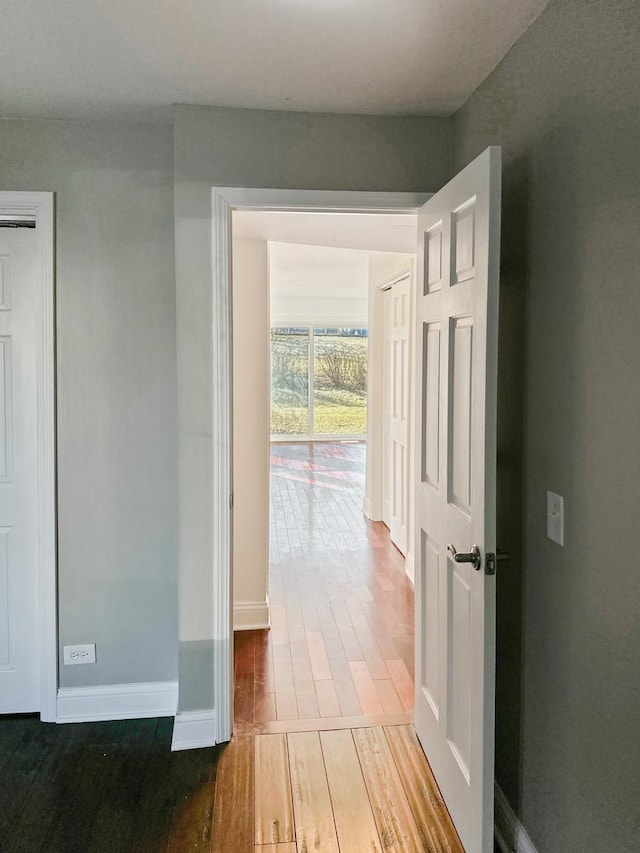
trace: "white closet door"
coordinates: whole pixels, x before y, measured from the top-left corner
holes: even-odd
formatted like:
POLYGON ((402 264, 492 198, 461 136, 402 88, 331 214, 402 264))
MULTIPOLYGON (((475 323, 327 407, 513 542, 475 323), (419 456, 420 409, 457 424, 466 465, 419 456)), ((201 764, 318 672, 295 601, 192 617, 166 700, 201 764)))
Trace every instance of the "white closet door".
POLYGON ((37 320, 40 316, 38 283, 36 229, 0 228, 0 713, 36 712, 40 707, 39 680, 38 568, 37 375, 36 355, 40 331, 37 320))

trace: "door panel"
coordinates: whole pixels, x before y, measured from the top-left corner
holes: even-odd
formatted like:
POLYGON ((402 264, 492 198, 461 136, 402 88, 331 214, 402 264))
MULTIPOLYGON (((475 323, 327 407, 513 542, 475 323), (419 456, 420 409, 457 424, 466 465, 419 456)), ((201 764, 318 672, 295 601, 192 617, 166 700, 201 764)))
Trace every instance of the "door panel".
POLYGON ((471 511, 471 482, 470 459, 471 448, 472 346, 473 327, 471 317, 456 318, 451 321, 450 385, 449 432, 449 460, 450 474, 448 481, 450 487, 449 502, 468 515, 471 511))
POLYGON ((383 446, 383 505, 382 520, 391 530, 391 512, 392 500, 391 493, 393 486, 391 430, 392 404, 391 340, 392 296, 391 290, 383 292, 383 446))
POLYGON ((36 271, 37 250, 35 229, 4 229, 0 230, 0 714, 36 711, 40 708, 39 679, 38 569, 37 465, 37 373, 36 356, 39 330, 34 319, 40 316, 36 271))
POLYGON ((416 729, 467 853, 489 853, 493 848, 494 689, 495 675, 495 576, 485 573, 487 553, 495 553, 495 500, 498 276, 499 264, 500 149, 488 149, 421 208, 418 219, 419 257, 416 338, 422 351, 416 361, 416 433, 421 439, 416 468, 416 637, 416 729), (482 563, 478 571, 472 563, 455 561, 454 552, 470 554, 474 544, 479 548, 482 563))
POLYGON ((406 555, 408 542, 408 521, 409 473, 408 458, 409 436, 409 378, 410 374, 409 351, 411 312, 411 283, 408 277, 394 284, 389 293, 391 311, 389 332, 391 361, 390 370, 392 399, 390 429, 391 458, 392 462, 391 478, 390 535, 392 540, 401 552, 406 555))
POLYGON ((439 465, 440 453, 439 406, 440 386, 440 327, 438 323, 424 324, 423 335, 423 380, 424 386, 422 390, 423 409, 422 418, 422 480, 437 489, 440 481, 439 465))

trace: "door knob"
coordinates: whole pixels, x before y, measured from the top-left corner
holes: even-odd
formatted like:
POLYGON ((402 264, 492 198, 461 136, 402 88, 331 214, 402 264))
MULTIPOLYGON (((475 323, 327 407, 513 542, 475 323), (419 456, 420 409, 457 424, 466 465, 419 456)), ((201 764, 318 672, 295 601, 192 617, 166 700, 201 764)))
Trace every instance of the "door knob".
POLYGON ((459 553, 453 544, 448 544, 447 549, 452 555, 456 563, 471 563, 476 571, 480 569, 481 565, 481 556, 480 551, 477 545, 472 545, 470 553, 459 553))

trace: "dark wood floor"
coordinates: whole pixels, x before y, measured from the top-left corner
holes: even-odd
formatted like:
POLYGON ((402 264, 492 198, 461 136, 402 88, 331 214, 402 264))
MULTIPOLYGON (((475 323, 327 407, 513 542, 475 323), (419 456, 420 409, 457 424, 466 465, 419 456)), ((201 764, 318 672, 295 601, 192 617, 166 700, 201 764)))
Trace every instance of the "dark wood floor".
POLYGON ((221 748, 170 753, 173 718, 59 725, 41 723, 36 716, 0 717, 0 850, 4 853, 151 853, 165 851, 211 850, 211 832, 217 767, 221 748))

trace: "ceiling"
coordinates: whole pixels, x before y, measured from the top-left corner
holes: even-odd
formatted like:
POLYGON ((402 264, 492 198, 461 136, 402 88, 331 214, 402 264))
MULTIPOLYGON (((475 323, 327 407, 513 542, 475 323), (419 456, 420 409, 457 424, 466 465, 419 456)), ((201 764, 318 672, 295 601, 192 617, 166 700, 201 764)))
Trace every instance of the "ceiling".
POLYGON ((269 278, 272 297, 298 297, 304 294, 320 295, 325 298, 366 298, 368 286, 369 256, 366 252, 337 248, 279 243, 275 243, 270 245, 269 260, 269 278))
POLYGON ((467 99, 549 0, 185 0, 105 0, 99 3, 88 0, 14 0, 3 3, 0 31, 0 115, 16 117, 171 120, 171 104, 179 103, 324 112, 450 115, 467 99))
POLYGON ((357 250, 385 252, 416 253, 417 219, 416 214, 383 214, 299 212, 233 211, 233 238, 260 240, 357 250))

